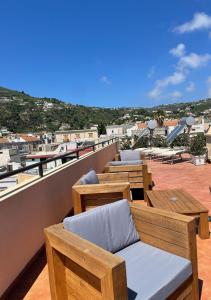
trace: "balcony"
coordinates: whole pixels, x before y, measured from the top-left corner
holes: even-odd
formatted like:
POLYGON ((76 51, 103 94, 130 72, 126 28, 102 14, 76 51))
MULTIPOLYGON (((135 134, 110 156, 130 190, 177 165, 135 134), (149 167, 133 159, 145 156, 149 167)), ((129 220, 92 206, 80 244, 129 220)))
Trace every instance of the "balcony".
POLYGON ((0 297, 13 282, 43 245, 44 239, 43 229, 48 226, 62 221, 62 219, 72 211, 72 194, 71 187, 78 179, 92 167, 98 172, 102 172, 106 163, 114 158, 117 150, 117 142, 108 145, 104 142, 105 146, 98 148, 91 152, 85 154, 77 159, 68 162, 56 168, 52 171, 44 176, 22 184, 15 189, 3 191, 6 195, 0 198, 0 238, 1 242, 0 253, 1 276, 0 285, 0 297))
MULTIPOLYGON (((50 291, 48 279, 48 271, 46 263, 45 251, 42 247, 44 242, 43 228, 61 221, 65 216, 71 212, 72 207, 71 188, 75 181, 90 168, 94 168, 98 172, 102 172, 105 164, 109 161, 113 159, 117 150, 117 144, 113 143, 101 149, 87 154, 76 161, 69 162, 57 168, 51 173, 46 176, 24 186, 18 190, 11 193, 2 198, 0 202, 1 241, 0 256, 1 274, 0 289, 0 294, 3 294, 8 287, 15 281, 13 286, 7 295, 7 299, 50 299, 50 291), (31 262, 29 266, 25 268, 29 262, 31 262), (24 270, 20 277, 19 275, 24 270)), ((199 167, 196 167, 188 162, 184 162, 173 165, 167 165, 152 161, 148 161, 156 185, 155 189, 178 188, 182 188, 186 190, 203 204, 210 210, 211 208, 211 195, 209 189, 211 174, 211 166, 207 165, 199 167)), ((197 237, 198 258, 201 299, 211 300, 211 239, 202 240, 197 237)))

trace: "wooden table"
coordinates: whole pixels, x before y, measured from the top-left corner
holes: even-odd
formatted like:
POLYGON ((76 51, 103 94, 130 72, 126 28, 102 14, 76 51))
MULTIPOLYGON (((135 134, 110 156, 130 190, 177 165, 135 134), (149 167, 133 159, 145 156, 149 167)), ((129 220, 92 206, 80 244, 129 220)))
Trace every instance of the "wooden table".
POLYGON ((148 205, 157 208, 178 213, 195 217, 199 217, 199 228, 198 232, 201 239, 208 239, 209 237, 208 209, 205 207, 198 201, 183 189, 172 189, 170 190, 161 190, 147 191, 148 205))

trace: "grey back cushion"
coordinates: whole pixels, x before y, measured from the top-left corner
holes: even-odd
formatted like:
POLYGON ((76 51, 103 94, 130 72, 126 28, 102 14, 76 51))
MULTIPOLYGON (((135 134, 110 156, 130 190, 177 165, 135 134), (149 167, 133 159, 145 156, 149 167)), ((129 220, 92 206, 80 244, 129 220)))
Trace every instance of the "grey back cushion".
POLYGON ((125 161, 140 160, 140 151, 134 150, 122 150, 124 151, 120 151, 120 155, 121 161, 125 161))
POLYGON ((108 163, 110 166, 116 166, 131 165, 141 165, 143 164, 143 160, 133 160, 131 161, 112 161, 108 163))
POLYGON ((80 184, 84 185, 87 184, 99 184, 99 181, 95 171, 94 170, 90 170, 89 172, 80 179, 80 184))
POLYGON ((162 250, 139 241, 140 242, 135 243, 116 253, 116 254, 124 259, 126 263, 126 268, 128 291, 128 299, 143 300, 149 299, 152 300, 162 300, 166 299, 187 279, 192 275, 192 266, 190 261, 186 259, 162 250))
POLYGON ((128 201, 124 199, 113 203, 104 205, 77 215, 64 219, 63 223, 65 229, 69 230, 87 240, 113 253, 139 240, 139 236, 136 230, 132 217, 129 206, 128 201))

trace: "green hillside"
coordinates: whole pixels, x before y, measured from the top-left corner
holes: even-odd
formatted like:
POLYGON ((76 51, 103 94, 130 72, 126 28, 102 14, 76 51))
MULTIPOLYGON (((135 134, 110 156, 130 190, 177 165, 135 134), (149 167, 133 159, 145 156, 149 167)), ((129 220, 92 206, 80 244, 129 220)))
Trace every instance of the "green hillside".
POLYGON ((0 87, 0 127, 5 127, 14 132, 44 131, 45 130, 53 131, 57 130, 62 126, 68 129, 78 129, 87 128, 94 124, 105 124, 103 125, 111 124, 125 114, 126 109, 112 109, 92 107, 87 107, 79 105, 74 105, 65 103, 54 98, 36 98, 26 94, 23 92, 19 92, 0 87))
POLYGON ((193 102, 169 104, 151 108, 110 108, 88 107, 80 105, 73 105, 54 98, 39 98, 33 97, 25 93, 24 91, 20 92, 1 87, 0 88, 0 127, 7 127, 10 131, 17 132, 22 132, 55 131, 61 129, 77 129, 88 128, 92 125, 97 124, 102 128, 107 125, 112 124, 120 124, 139 120, 143 121, 153 117, 154 111, 158 109, 171 111, 171 117, 181 117, 186 115, 191 112, 197 116, 203 114, 203 112, 211 108, 211 99, 201 100, 193 102))

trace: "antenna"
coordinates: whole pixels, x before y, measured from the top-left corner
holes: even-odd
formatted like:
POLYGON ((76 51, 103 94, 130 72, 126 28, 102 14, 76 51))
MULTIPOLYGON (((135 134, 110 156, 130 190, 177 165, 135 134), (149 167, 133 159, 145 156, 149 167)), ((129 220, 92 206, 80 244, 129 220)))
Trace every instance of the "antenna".
POLYGON ((186 123, 188 130, 188 134, 190 134, 191 126, 194 125, 195 121, 195 119, 191 116, 190 116, 186 118, 186 123))
POLYGON ((195 121, 194 117, 190 116, 186 118, 186 122, 187 126, 191 126, 194 125, 195 121))
POLYGON ((157 122, 155 120, 151 120, 147 122, 147 126, 150 130, 154 130, 157 126, 157 122))
POLYGON ((149 145, 151 148, 152 142, 153 132, 154 130, 157 126, 157 122, 154 120, 150 120, 147 122, 147 126, 150 132, 149 139, 149 145))

